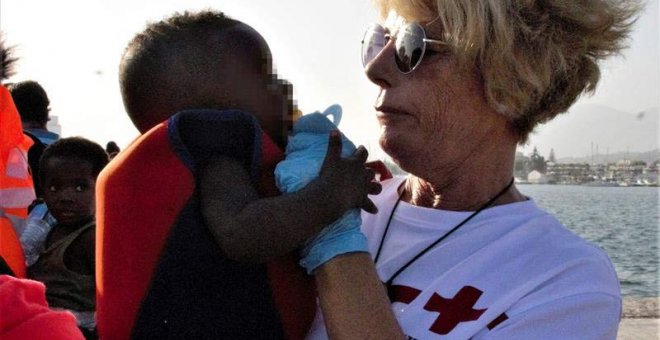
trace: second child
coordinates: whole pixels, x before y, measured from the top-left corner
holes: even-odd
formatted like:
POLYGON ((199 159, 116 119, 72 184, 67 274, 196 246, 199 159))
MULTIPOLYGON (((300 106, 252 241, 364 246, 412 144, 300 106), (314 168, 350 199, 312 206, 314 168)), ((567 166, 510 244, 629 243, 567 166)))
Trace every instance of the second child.
POLYGON ((38 261, 28 268, 28 277, 46 284, 46 297, 50 308, 70 310, 75 316, 82 331, 94 332, 95 324, 94 320, 95 300, 95 189, 97 176, 108 162, 108 156, 100 145, 83 138, 75 137, 58 140, 46 149, 40 159, 40 175, 44 200, 57 222, 48 235, 38 261))

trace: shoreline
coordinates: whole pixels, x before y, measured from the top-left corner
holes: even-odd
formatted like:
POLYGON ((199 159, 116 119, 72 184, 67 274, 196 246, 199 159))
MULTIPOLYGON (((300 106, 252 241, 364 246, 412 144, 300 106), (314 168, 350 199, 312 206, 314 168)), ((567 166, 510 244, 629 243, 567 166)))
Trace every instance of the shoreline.
POLYGON ((633 297, 629 296, 623 298, 622 315, 622 319, 660 319, 660 297, 633 297))
POLYGON ((605 187, 616 188, 655 188, 660 187, 660 184, 657 183, 640 185, 636 184, 628 184, 622 185, 617 183, 613 185, 607 184, 589 184, 592 182, 572 183, 537 183, 525 181, 518 181, 514 183, 517 185, 527 185, 534 186, 538 185, 559 186, 575 186, 588 187, 601 188, 605 187))

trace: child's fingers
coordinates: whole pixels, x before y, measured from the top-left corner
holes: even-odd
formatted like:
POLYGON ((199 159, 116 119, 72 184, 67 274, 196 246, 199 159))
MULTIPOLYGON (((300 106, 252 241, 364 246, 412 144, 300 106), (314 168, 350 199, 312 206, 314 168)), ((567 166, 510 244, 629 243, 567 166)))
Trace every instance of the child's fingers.
POLYGON ((369 168, 364 169, 366 170, 367 177, 369 181, 374 181, 375 179, 376 172, 373 169, 369 168))
POLYGON ((380 183, 376 182, 371 182, 369 185, 368 190, 368 194, 373 195, 378 195, 382 190, 382 186, 380 183))
POLYGON ((334 130, 330 132, 329 137, 328 147, 324 162, 324 165, 328 163, 334 163, 338 161, 341 157, 342 142, 340 137, 339 130, 334 130))
POLYGON ((357 160, 361 163, 365 163, 368 157, 368 152, 364 146, 360 145, 354 153, 353 156, 357 160))
POLYGON ((362 205, 362 209, 368 213, 372 214, 376 214, 378 211, 378 209, 372 201, 371 199, 367 198, 366 198, 363 203, 362 205))

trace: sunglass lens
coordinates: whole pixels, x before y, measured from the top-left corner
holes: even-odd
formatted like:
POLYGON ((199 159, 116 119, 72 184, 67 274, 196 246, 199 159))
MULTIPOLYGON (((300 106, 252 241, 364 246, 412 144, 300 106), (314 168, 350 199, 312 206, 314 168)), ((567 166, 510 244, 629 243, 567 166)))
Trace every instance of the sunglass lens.
POLYGON ((421 62, 425 49, 425 41, 424 43, 425 32, 421 26, 414 24, 409 24, 401 28, 402 30, 395 42, 396 51, 395 58, 398 68, 404 73, 410 73, 421 62))
POLYGON ((378 24, 374 24, 367 30, 364 37, 362 41, 362 64, 366 67, 368 63, 374 59, 382 50, 386 44, 385 34, 385 30, 382 26, 378 24))

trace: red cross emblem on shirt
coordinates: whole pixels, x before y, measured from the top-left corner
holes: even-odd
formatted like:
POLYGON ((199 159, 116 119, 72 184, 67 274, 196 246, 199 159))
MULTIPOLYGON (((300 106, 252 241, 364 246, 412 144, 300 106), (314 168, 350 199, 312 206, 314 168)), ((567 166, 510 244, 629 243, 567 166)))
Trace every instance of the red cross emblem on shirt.
POLYGON ((465 286, 452 298, 446 299, 435 292, 423 308, 426 310, 441 313, 430 328, 432 332, 442 335, 450 333, 460 322, 475 321, 488 309, 473 309, 473 307, 481 296, 483 292, 476 288, 469 286, 465 286))
MULTIPOLYGON (((445 298, 435 292, 425 305, 424 309, 431 312, 438 312, 439 315, 429 330, 437 334, 444 335, 449 334, 456 326, 462 322, 475 321, 488 309, 472 309, 482 294, 482 291, 472 286, 464 286, 457 292, 453 298, 445 298)), ((396 302, 411 303, 422 291, 411 287, 394 285, 389 288, 392 302, 396 302)))

